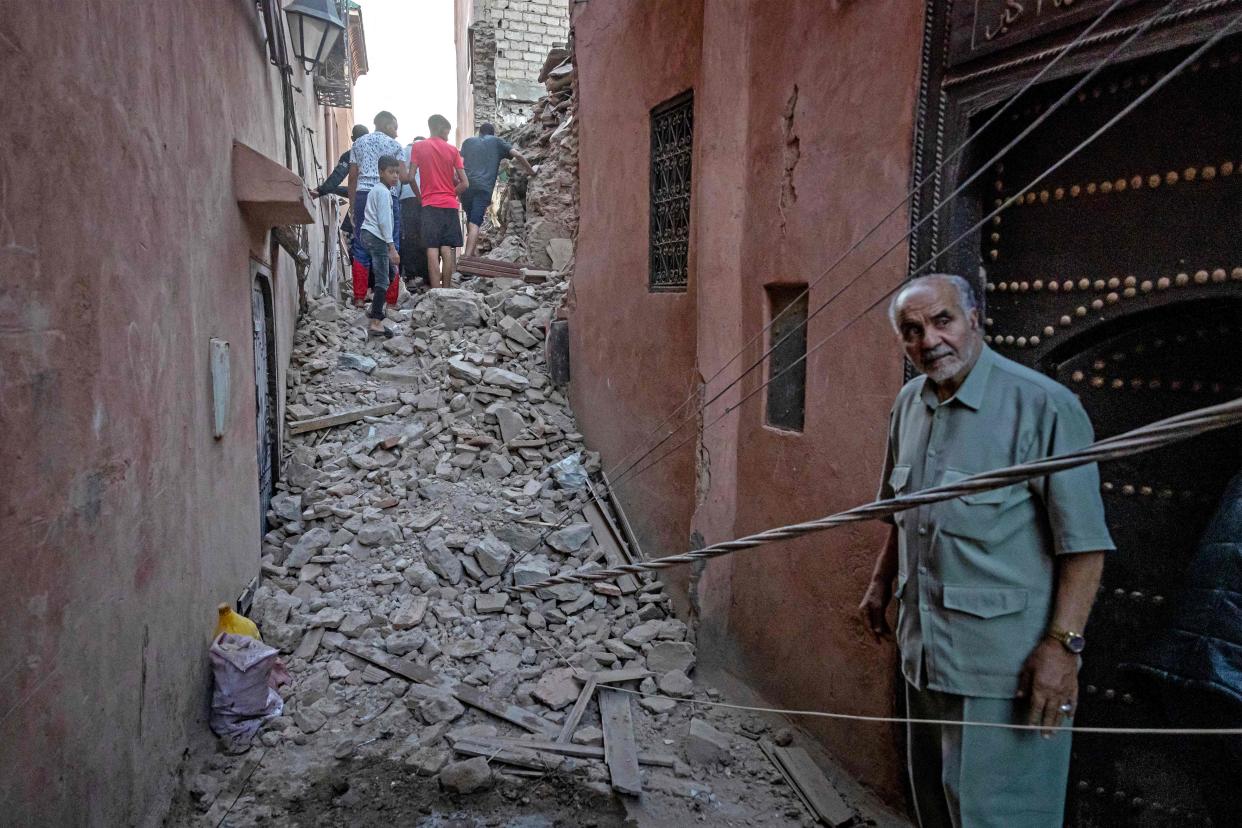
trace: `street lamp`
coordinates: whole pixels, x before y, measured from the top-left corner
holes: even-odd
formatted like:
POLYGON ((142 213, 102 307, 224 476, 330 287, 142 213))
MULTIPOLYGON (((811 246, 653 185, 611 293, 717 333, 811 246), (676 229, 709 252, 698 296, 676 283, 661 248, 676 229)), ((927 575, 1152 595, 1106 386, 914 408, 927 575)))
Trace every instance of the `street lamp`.
POLYGON ((344 30, 344 24, 337 12, 335 0, 294 0, 283 7, 288 20, 294 54, 301 60, 308 74, 314 71, 315 67, 325 59, 344 30))

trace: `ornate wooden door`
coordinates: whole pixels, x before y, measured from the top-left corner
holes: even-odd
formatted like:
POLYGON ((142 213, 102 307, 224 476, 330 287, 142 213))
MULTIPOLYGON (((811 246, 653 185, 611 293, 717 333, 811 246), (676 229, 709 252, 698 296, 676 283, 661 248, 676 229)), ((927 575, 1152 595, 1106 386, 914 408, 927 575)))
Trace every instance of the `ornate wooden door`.
MULTIPOLYGON (((1020 190, 1182 58, 1178 50, 1106 72, 1023 141, 987 178, 988 202, 1022 196, 989 224, 978 249, 986 273, 986 337, 999 353, 1052 375, 1078 394, 1102 438, 1164 417, 1242 396, 1242 168, 1242 41, 1226 41, 1036 189, 1020 190)), ((1236 429, 1101 466, 1102 489, 1117 553, 1110 556, 1087 635, 1090 647, 1082 673, 1078 724, 1115 727, 1168 727, 1177 722, 1177 706, 1193 703, 1193 697, 1168 692, 1131 670, 1169 623, 1188 561, 1227 481, 1239 470, 1242 449, 1236 429)), ((1199 824, 1242 807, 1242 794, 1217 784, 1220 758, 1191 739, 1082 734, 1075 741, 1068 822, 1083 825, 1199 824)), ((1062 94, 1068 79, 1038 91, 984 141, 998 149, 1062 94)))

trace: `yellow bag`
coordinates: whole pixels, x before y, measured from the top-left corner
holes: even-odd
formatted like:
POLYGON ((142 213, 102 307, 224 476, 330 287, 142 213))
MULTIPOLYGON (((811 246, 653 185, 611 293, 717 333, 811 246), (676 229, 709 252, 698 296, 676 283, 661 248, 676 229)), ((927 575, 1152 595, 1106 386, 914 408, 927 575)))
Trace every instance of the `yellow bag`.
POLYGON ((234 612, 228 604, 222 603, 218 606, 219 618, 212 640, 224 633, 246 636, 262 641, 257 627, 253 621, 246 617, 234 612))

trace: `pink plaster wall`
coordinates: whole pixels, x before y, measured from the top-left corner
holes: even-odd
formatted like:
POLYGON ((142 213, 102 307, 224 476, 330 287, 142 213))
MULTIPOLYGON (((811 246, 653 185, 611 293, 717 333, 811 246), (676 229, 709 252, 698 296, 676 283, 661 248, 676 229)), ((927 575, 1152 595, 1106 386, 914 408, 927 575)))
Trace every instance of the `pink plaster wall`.
MULTIPOLYGON (((656 0, 639 4, 598 3, 578 6, 575 26, 580 140, 580 224, 573 292, 577 306, 570 324, 573 405, 588 441, 602 452, 607 469, 639 458, 631 450, 695 389, 696 318, 694 302, 698 269, 692 253, 688 293, 652 293, 648 291, 648 152, 651 108, 693 87, 699 74, 702 4, 688 0, 656 0)), ((695 493, 694 451, 691 443, 649 472, 616 484, 648 557, 672 554, 686 550, 695 493)), ((682 430, 649 460, 669 449, 693 431, 682 430)))
MULTIPOLYGON (((650 2, 584 5, 574 15, 580 78, 582 216, 574 287, 572 396, 583 430, 609 461, 637 446, 686 394, 687 383, 716 374, 768 320, 764 284, 810 282, 905 195, 909 184, 922 26, 921 5, 900 0, 764 3, 741 0, 694 4, 650 2), (691 85, 696 93, 691 290, 674 297, 646 293, 648 108, 691 85), (792 121, 785 119, 797 85, 792 121)), ((710 542, 835 511, 868 500, 876 489, 889 407, 901 380, 901 364, 881 304, 809 360, 805 432, 785 434, 764 425, 762 391, 704 433, 696 499, 696 462, 690 446, 621 493, 644 541, 661 553, 681 551, 692 528, 710 542)), ((868 526, 712 562, 695 587, 702 658, 725 663, 784 706, 864 713, 890 713, 895 695, 893 653, 867 639, 854 616, 882 531, 868 526)), ((857 777, 896 801, 900 796, 900 764, 894 731, 884 726, 805 723, 857 777)), ((812 347, 864 309, 904 277, 906 252, 902 245, 809 324, 812 347)), ((813 310, 904 233, 909 222, 903 209, 857 254, 811 292, 813 310)), ((766 337, 751 346, 706 391, 713 397, 769 345, 766 337)), ((707 410, 708 424, 763 381, 757 370, 707 410)), ((673 585, 685 586, 687 573, 680 570, 673 585)))
MULTIPOLYGON (((0 708, 0 812, 8 825, 150 825, 161 820, 188 733, 204 727, 209 688, 207 652, 217 602, 233 600, 258 570, 259 535, 250 297, 250 252, 254 239, 232 195, 231 144, 237 139, 284 163, 277 72, 269 66, 252 2, 178 3, 59 2, 15 5, 0 17, 0 70, 8 91, 0 127, 0 519, 0 607, 0 671, 6 690, 0 708), (230 341, 232 385, 228 433, 212 439, 208 339, 230 341)), ((287 256, 274 273, 279 354, 287 360, 297 284, 287 256)), ((324 121, 311 100, 301 99, 302 123, 318 129, 324 121)), ((311 227, 312 272, 321 266, 322 236, 311 227)), ((321 131, 304 145, 326 163, 321 131)), ((294 81, 310 95, 311 83, 297 71, 294 81)))

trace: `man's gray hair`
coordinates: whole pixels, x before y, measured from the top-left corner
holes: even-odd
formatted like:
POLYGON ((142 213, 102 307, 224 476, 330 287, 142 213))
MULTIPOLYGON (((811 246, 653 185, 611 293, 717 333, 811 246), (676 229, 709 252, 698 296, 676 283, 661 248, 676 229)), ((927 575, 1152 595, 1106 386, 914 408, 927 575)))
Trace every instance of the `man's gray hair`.
POLYGON ((954 288, 957 294, 959 306, 964 314, 968 314, 979 307, 972 285, 963 277, 955 274, 937 273, 932 273, 920 276, 906 282, 894 296, 889 305, 888 310, 889 319, 894 329, 898 329, 897 320, 897 308, 899 300, 906 291, 915 286, 933 281, 946 282, 954 288))

